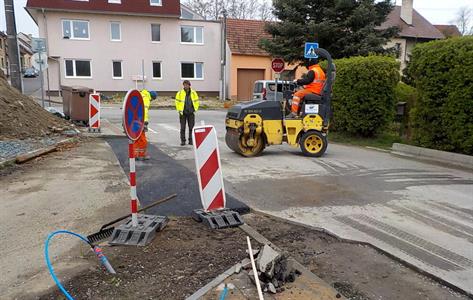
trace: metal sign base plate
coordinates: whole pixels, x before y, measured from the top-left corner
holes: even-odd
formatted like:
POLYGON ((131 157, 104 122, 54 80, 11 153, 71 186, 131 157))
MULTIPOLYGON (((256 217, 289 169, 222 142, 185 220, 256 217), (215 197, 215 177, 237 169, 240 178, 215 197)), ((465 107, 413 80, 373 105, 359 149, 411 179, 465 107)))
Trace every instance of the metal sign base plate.
POLYGON ((245 224, 239 213, 234 211, 230 209, 225 208, 225 209, 216 210, 207 212, 202 209, 198 209, 193 211, 193 218, 198 222, 203 222, 207 224, 210 228, 215 229, 221 229, 231 227, 236 227, 245 224))
POLYGON ((114 229, 109 243, 112 245, 122 245, 145 246, 149 244, 154 238, 157 232, 162 230, 167 224, 169 220, 167 216, 143 215, 138 215, 138 226, 133 228, 132 224, 131 217, 127 219, 127 221, 114 229))

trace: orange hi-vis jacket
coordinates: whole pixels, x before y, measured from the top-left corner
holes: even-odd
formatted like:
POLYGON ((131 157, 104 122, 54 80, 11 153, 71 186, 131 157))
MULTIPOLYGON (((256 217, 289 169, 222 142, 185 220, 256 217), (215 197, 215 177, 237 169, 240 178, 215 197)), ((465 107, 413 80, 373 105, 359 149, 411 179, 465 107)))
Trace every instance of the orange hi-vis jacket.
POLYGON ((313 93, 315 93, 320 95, 322 92, 323 88, 326 78, 325 74, 321 67, 317 64, 316 64, 309 67, 309 71, 313 71, 315 75, 314 78, 313 82, 304 86, 305 89, 309 90, 313 93))

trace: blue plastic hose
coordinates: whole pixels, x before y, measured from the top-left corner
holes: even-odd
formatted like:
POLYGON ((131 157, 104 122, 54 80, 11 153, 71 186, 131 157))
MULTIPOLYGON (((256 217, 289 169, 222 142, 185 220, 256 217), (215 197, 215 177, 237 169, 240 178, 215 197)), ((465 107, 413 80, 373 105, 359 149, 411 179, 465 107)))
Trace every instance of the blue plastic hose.
POLYGON ((47 266, 51 276, 58 287, 68 300, 75 300, 66 290, 62 285, 55 274, 49 257, 49 243, 52 238, 56 235, 61 234, 68 234, 77 237, 86 243, 90 246, 92 250, 97 256, 110 273, 114 274, 116 273, 111 265, 107 259, 103 254, 101 249, 93 245, 84 237, 79 234, 70 231, 64 230, 58 230, 49 234, 45 242, 45 246, 44 253, 47 266))
POLYGON ((220 300, 224 300, 226 298, 228 291, 227 285, 225 283, 225 286, 220 296, 220 300))

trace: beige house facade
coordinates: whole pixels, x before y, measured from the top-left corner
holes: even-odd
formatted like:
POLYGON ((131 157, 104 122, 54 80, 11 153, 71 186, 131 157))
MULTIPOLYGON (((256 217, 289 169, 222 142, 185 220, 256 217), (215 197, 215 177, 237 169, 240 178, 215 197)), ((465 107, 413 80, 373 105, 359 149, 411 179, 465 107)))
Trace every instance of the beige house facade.
MULTIPOLYGON (((186 79, 190 80, 194 88, 201 93, 218 94, 220 88, 221 26, 219 22, 204 21, 198 18, 188 19, 180 18, 179 0, 169 0, 164 3, 177 5, 177 11, 172 6, 172 14, 164 6, 155 8, 157 13, 150 14, 150 0, 137 0, 135 7, 110 3, 98 6, 92 1, 85 6, 86 10, 73 6, 65 0, 61 7, 46 7, 44 11, 37 6, 47 6, 45 1, 29 0, 27 9, 39 27, 39 35, 46 39, 48 50, 48 73, 50 90, 54 92, 59 90, 61 85, 70 86, 85 86, 101 92, 123 92, 133 88, 156 90, 161 94, 172 94, 182 87, 182 81, 186 79), (139 7, 142 11, 133 11, 139 7)), ((84 3, 72 3, 75 5, 84 3)))
POLYGON ((413 8, 413 0, 402 0, 402 6, 395 6, 391 13, 387 16, 387 20, 380 26, 381 29, 396 26, 400 29, 398 35, 385 45, 389 48, 394 47, 398 50, 398 56, 397 58, 401 65, 401 70, 404 69, 409 61, 412 50, 417 43, 427 42, 433 40, 446 38, 440 31, 413 8))

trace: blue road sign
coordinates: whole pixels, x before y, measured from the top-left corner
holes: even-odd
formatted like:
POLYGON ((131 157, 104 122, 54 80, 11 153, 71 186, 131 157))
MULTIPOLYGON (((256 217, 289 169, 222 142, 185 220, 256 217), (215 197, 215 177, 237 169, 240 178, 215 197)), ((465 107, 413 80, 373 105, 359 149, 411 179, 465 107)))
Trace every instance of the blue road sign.
POLYGON ((307 58, 318 58, 318 56, 315 51, 315 49, 319 48, 319 44, 317 43, 307 43, 309 42, 305 43, 304 57, 307 58))
POLYGON ((139 91, 135 90, 130 90, 125 97, 123 108, 123 114, 124 127, 126 135, 132 140, 137 140, 142 133, 144 126, 144 109, 143 100, 141 95, 139 91))

